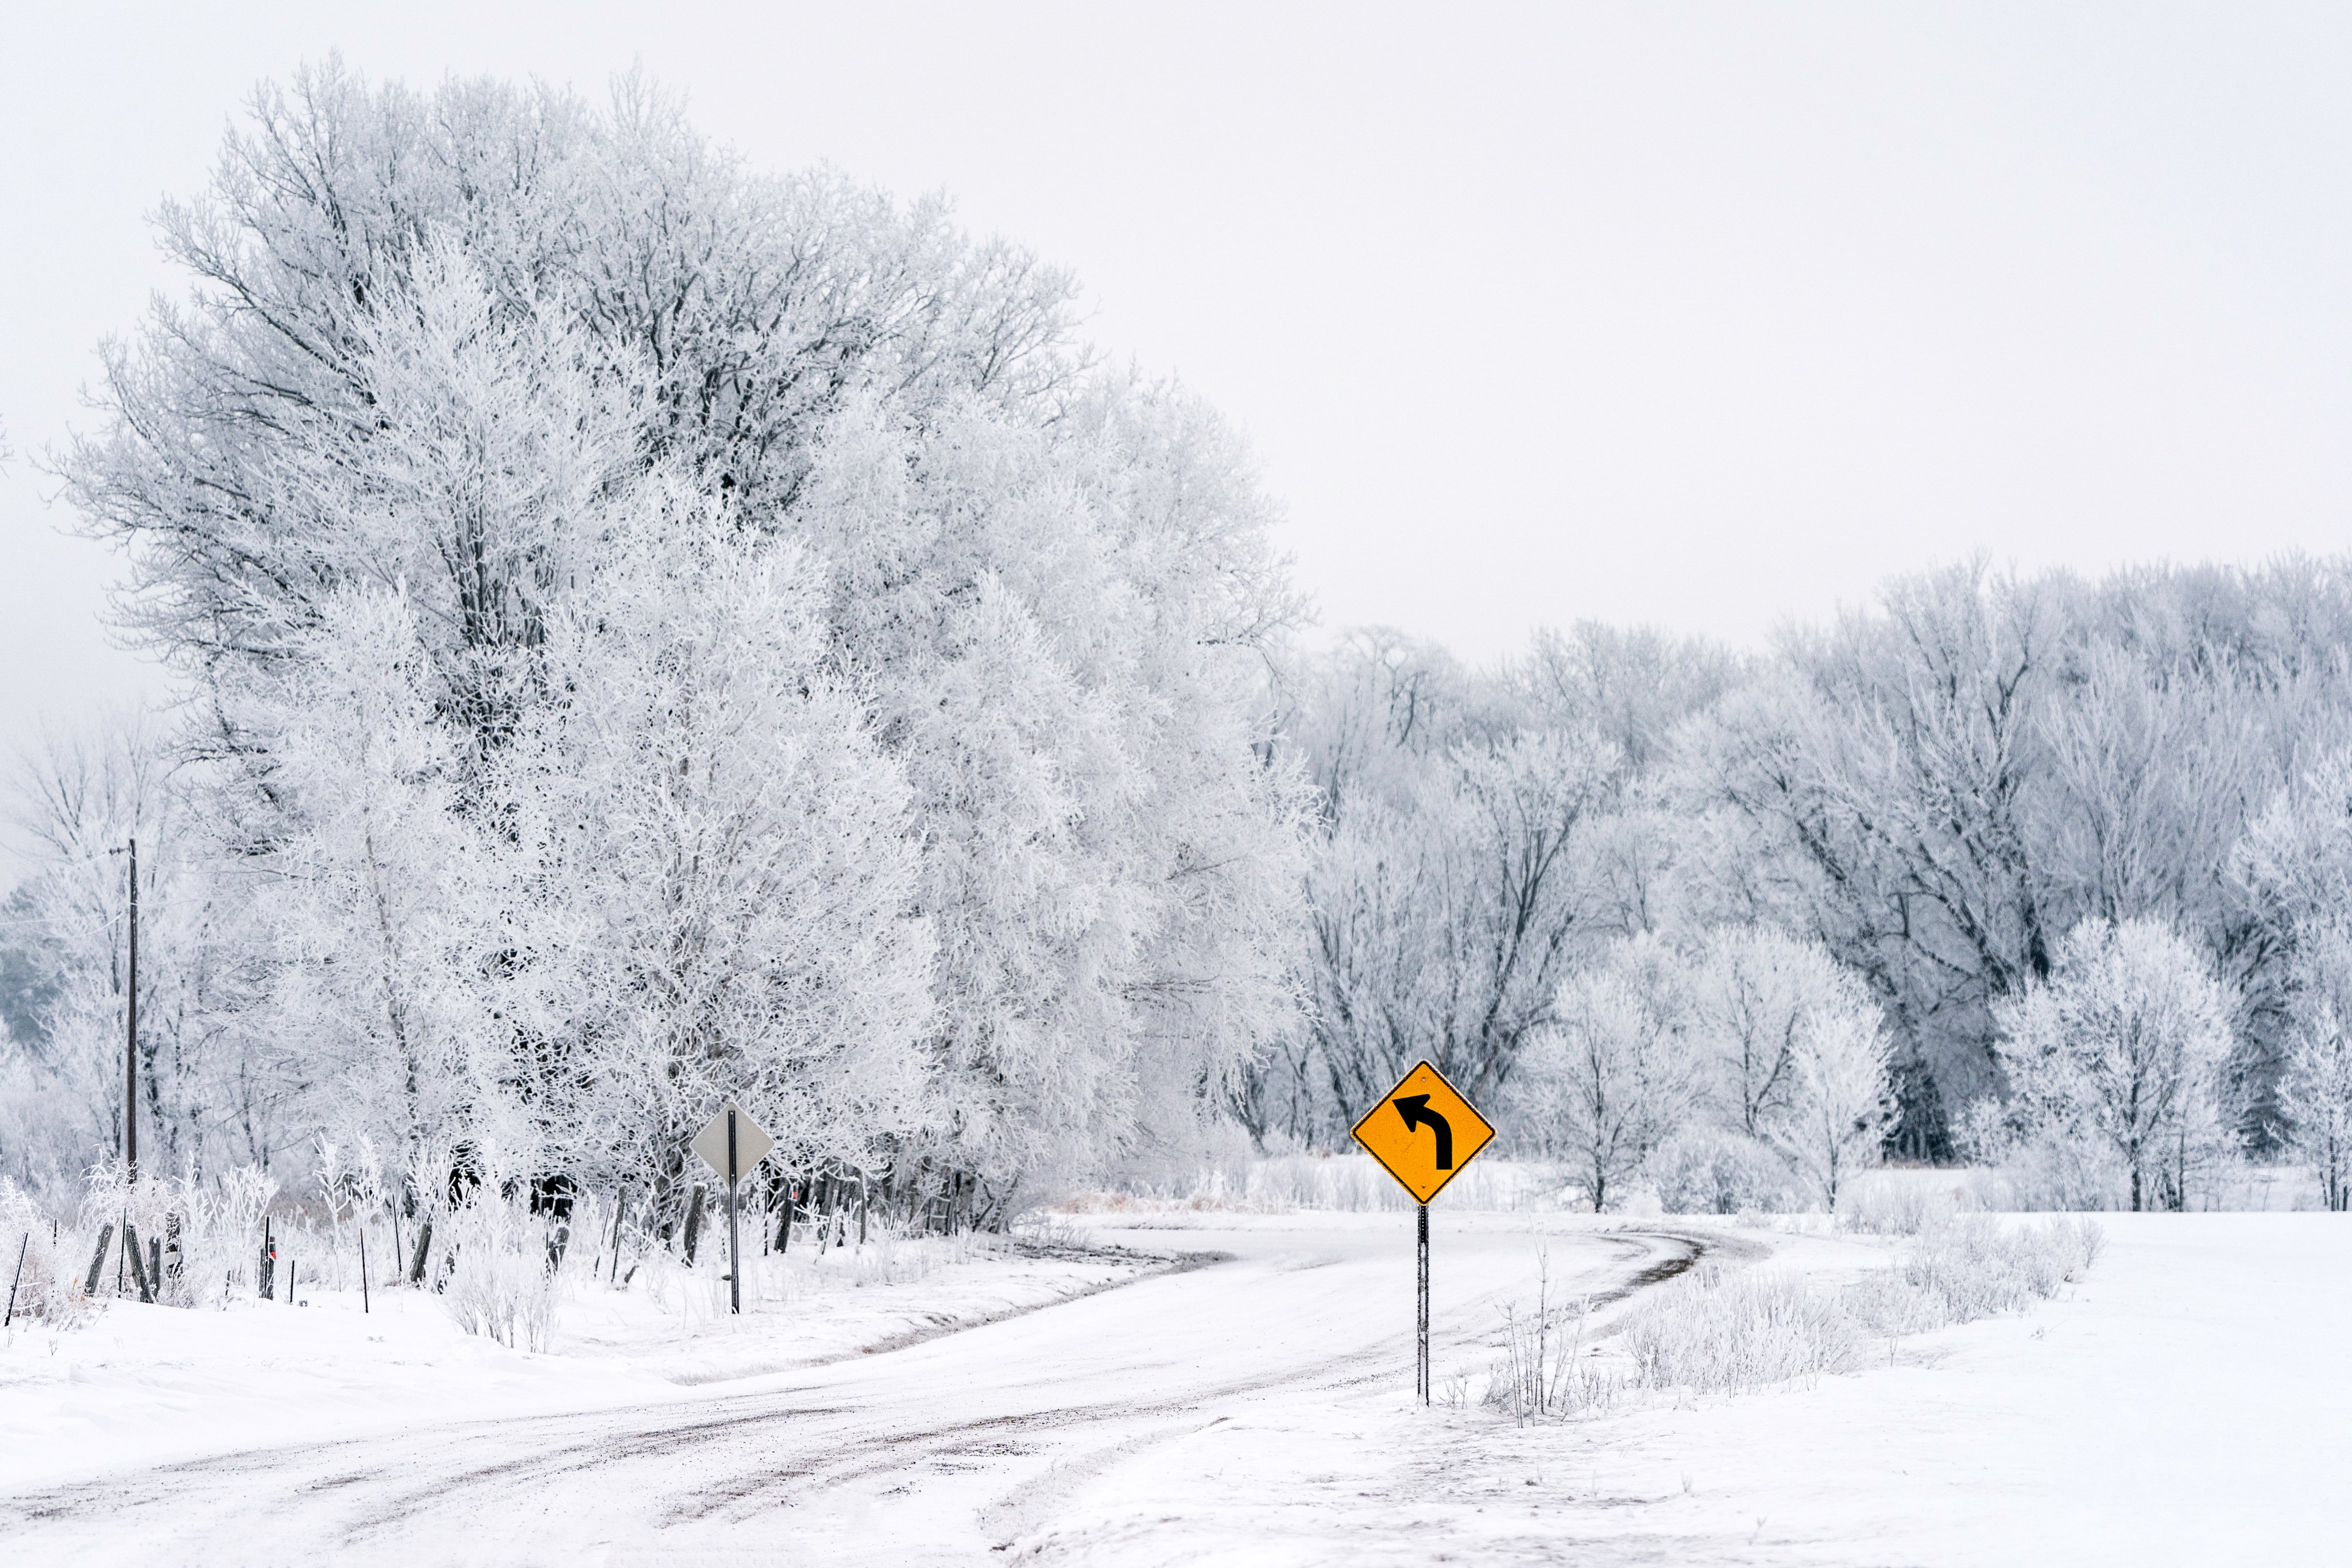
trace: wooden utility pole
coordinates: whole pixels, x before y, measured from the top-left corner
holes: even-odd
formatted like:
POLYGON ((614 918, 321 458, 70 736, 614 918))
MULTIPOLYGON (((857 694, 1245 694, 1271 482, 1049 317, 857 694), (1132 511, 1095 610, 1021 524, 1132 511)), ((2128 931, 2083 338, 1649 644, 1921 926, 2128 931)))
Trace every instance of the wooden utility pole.
POLYGON ((139 934, 139 894, 135 835, 129 838, 126 850, 110 850, 108 853, 127 852, 129 874, 129 920, 124 1147, 127 1175, 135 1181, 137 1162, 136 1121, 138 968, 139 934))
POLYGON ((128 840, 129 878, 130 882, 128 989, 126 1055, 126 1164, 128 1175, 135 1181, 137 1160, 136 1127, 137 1120, 136 1098, 138 1022, 139 890, 135 835, 128 840))

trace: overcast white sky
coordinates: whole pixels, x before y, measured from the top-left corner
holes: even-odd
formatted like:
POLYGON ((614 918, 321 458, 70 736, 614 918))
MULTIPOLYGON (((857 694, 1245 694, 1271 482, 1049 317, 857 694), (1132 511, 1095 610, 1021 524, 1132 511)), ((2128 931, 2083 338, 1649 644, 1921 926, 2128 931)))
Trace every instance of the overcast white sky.
POLYGON ((1535 626, 1595 616, 1760 643, 1775 624, 1864 600, 1885 575, 1979 549, 2024 566, 2264 556, 2343 546, 2352 424, 2352 11, 2341 6, 2168 5, 887 6, 654 4, 80 6, 0 6, 0 414, 19 454, 0 486, 0 747, 94 701, 157 689, 97 622, 114 562, 70 538, 30 456, 67 429, 101 335, 128 329, 164 275, 143 223, 159 196, 199 186, 227 120, 254 82, 336 48, 369 75, 532 74, 595 90, 634 62, 689 96, 698 123, 767 165, 829 162, 904 193, 945 188, 971 226, 1015 237, 1080 274, 1103 344, 1192 382, 1249 431, 1287 516, 1283 537, 1328 625, 1388 622, 1483 660, 1515 648, 1535 626))

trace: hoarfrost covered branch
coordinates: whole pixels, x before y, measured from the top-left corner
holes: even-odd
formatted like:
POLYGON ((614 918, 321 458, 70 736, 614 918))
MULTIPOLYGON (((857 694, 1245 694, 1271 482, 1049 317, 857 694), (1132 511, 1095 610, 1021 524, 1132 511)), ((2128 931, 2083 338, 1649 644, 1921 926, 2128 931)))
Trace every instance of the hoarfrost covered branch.
POLYGON ((424 97, 329 67, 261 93, 204 200, 164 210, 165 247, 197 286, 109 360, 110 428, 70 454, 69 489, 94 533, 129 542, 138 579, 122 615, 192 683, 190 791, 210 834, 204 885, 246 922, 241 986, 215 999, 215 1029, 275 1052, 278 1156, 321 1131, 402 1153, 458 1149, 509 1174, 677 1176, 677 1138, 724 1083, 784 1132, 791 1162, 968 1173, 991 1209, 1026 1187, 1196 1147, 1234 1072, 1289 1017, 1303 786, 1265 750, 1267 653, 1295 612, 1244 455, 1181 390, 1097 369, 1071 331, 1067 280, 1009 246, 965 240, 934 203, 906 208, 828 173, 772 180, 746 172, 634 83, 601 111, 564 94, 461 82, 424 97))

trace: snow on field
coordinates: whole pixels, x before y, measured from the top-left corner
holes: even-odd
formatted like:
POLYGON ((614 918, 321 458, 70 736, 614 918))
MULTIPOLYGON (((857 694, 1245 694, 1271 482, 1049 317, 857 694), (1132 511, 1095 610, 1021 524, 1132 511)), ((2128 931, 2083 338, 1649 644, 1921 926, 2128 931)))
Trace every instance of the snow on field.
MULTIPOLYGON (((1435 1216, 1436 1381, 1473 1392, 1427 1411, 1410 1403, 1410 1217, 1402 1214, 1127 1214, 1091 1220, 1093 1240, 1231 1258, 887 1352, 824 1359, 839 1348, 944 1311, 969 1317, 1102 1281, 1102 1264, 990 1258, 844 1299, 737 1331, 615 1322, 551 1356, 525 1356, 460 1337, 414 1295, 373 1322, 335 1302, 203 1314, 112 1307, 89 1330, 12 1343, 0 1391, 0 1536, 42 1561, 236 1563, 315 1552, 357 1563, 652 1563, 706 1550, 750 1563, 1347 1564, 1673 1563, 1883 1564, 2315 1563, 2333 1558, 2351 1435, 2352 1350, 2336 1325, 2352 1283, 2352 1228, 2326 1214, 2101 1216, 2108 1246, 2085 1279, 2032 1310, 1870 1345, 1864 1368, 1734 1396, 1643 1392, 1601 1415, 1520 1424, 1477 1405, 1475 1389, 1499 1352, 1500 1307, 1532 1295, 1539 1249, 1557 1287, 1609 1295, 1697 1249, 1829 1286, 1884 1269, 1903 1243, 1809 1226, 1440 1211, 1435 1216), (789 1373, 726 1377, 783 1353, 800 1360, 789 1373)), ((1640 1292, 1602 1308, 1596 1329, 1646 1300, 1640 1292)))
MULTIPOLYGON (((2109 1245, 2085 1281, 2043 1307, 1890 1343, 1891 1365, 1736 1397, 1685 1398, 1584 1420, 1514 1425, 1481 1411, 1412 1408, 1397 1389, 1240 1412, 1080 1492, 1058 1525, 1027 1545, 1045 1560, 1109 1563, 1652 1563, 1920 1564, 2315 1563, 2338 1559, 2352 1511, 2342 1478, 2352 1458, 2352 1343, 2340 1327, 2352 1283, 2352 1228, 2338 1217, 2307 1214, 2100 1216, 2109 1245)), ((1867 1244, 1851 1238, 1769 1236, 1775 1265, 1848 1277, 1867 1244)))
POLYGON ((578 1282, 564 1291, 551 1354, 515 1351, 464 1333, 433 1295, 379 1283, 363 1308, 361 1291, 303 1288, 295 1303, 254 1300, 223 1310, 182 1310, 104 1299, 83 1326, 62 1330, 21 1322, 0 1340, 0 1484, 18 1488, 89 1470, 154 1464, 233 1449, 347 1437, 425 1421, 474 1420, 673 1400, 700 1385, 887 1349, 1096 1291, 1163 1265, 1159 1258, 1054 1247, 1006 1248, 935 1238, 837 1251, 822 1266, 751 1259, 746 1281, 761 1281, 740 1318, 727 1314, 725 1290, 710 1271, 647 1270, 622 1291, 578 1282))

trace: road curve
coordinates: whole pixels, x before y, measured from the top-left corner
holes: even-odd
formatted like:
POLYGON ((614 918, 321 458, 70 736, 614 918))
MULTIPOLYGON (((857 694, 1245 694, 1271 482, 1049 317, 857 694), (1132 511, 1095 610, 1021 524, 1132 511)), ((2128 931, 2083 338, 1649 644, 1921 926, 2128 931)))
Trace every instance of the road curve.
MULTIPOLYGON (((682 1563, 708 1551, 734 1563, 998 1563, 1021 1538, 1050 1524, 1060 1500, 1122 1465, 1148 1464, 1154 1448, 1255 1406, 1410 1387, 1412 1251, 1409 1216, 1298 1216, 1105 1235, 1131 1247, 1228 1254, 1227 1262, 1139 1282, 917 1345, 652 1405, 549 1416, 433 1426, 322 1444, 247 1450, 0 1497, 0 1531, 16 1561, 214 1564, 312 1561, 350 1563, 682 1563)), ((1555 1291, 1614 1301, 1689 1267, 1706 1242, 1666 1230, 1603 1231, 1501 1215, 1438 1218, 1433 1293, 1439 1364, 1491 1338, 1500 1302, 1532 1294, 1538 1249, 1546 1252, 1555 1291)))

